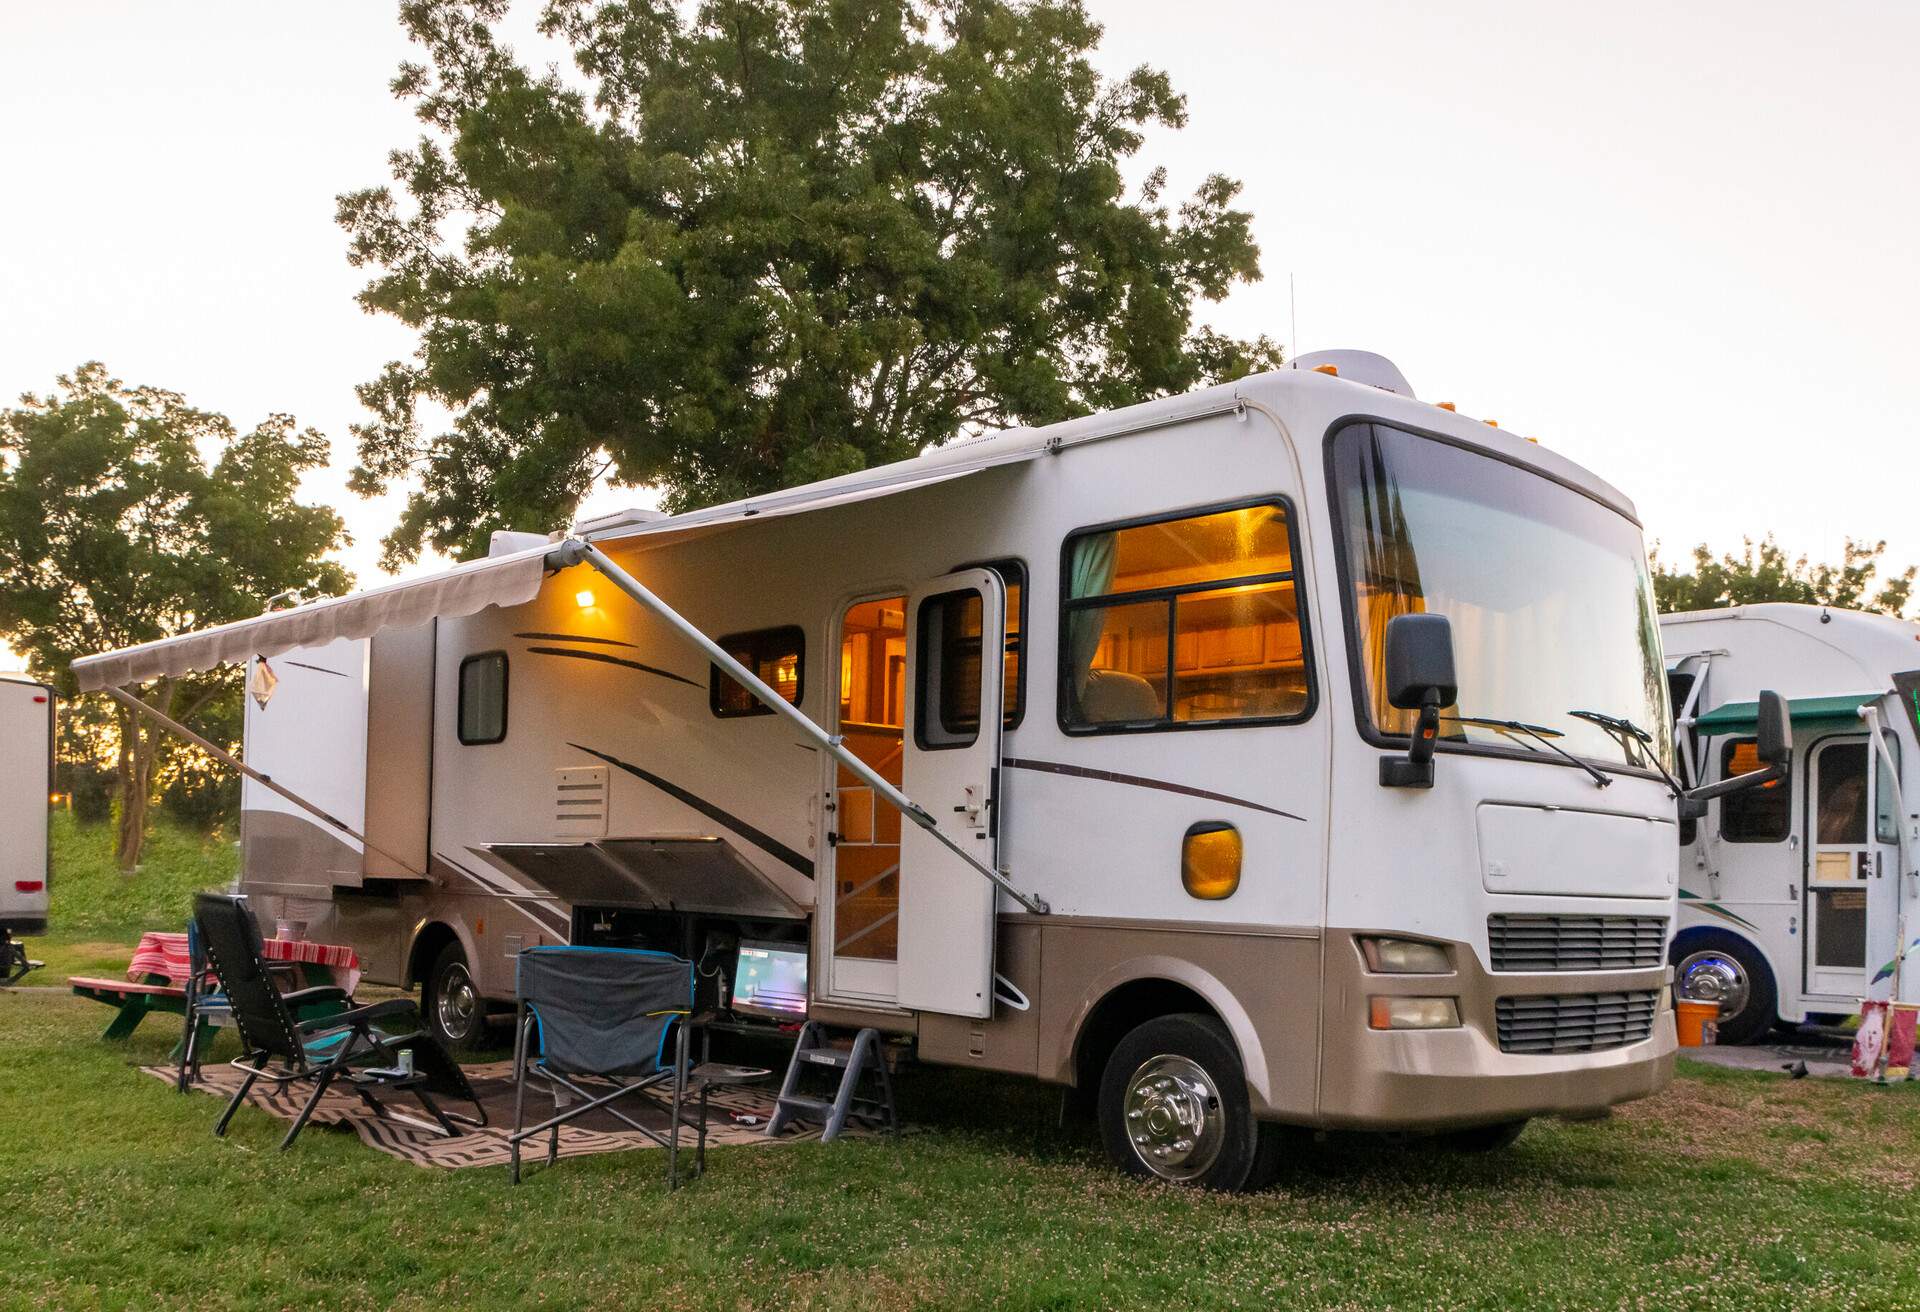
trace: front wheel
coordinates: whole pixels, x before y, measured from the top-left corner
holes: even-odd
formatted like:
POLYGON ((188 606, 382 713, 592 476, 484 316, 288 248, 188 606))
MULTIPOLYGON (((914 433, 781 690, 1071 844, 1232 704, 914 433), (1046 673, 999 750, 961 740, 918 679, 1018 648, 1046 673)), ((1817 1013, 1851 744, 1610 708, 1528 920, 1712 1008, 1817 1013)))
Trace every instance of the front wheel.
POLYGON ((1769 1033, 1777 1017, 1776 984, 1763 956, 1745 940, 1725 931, 1709 930, 1686 936, 1684 949, 1677 943, 1672 953, 1675 999, 1718 1003, 1717 1042, 1735 1045, 1751 1043, 1769 1033))
POLYGON ((422 985, 421 1014, 429 1033, 451 1054, 468 1054, 479 1048, 485 1028, 485 1004, 474 982, 462 949, 458 943, 448 943, 438 954, 422 985))
POLYGON ((1179 1014, 1148 1020, 1124 1036, 1109 1059, 1100 1084, 1099 1117, 1103 1143, 1118 1168, 1134 1176, 1224 1191, 1257 1187, 1268 1166, 1261 1128, 1251 1112, 1244 1070, 1233 1040, 1219 1020, 1200 1014, 1179 1014))

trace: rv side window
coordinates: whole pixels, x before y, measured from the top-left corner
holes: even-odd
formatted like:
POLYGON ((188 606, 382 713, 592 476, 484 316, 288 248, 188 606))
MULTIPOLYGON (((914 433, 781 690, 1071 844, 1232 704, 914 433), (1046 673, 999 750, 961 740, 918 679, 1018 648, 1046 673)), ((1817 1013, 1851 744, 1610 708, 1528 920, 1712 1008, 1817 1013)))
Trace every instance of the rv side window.
MULTIPOLYGON (((1875 751, 1877 778, 1875 795, 1876 807, 1876 839, 1882 843, 1897 844, 1900 840, 1900 825, 1896 793, 1896 781, 1888 768, 1887 760, 1875 751)), ((1900 762, 1899 741, 1891 734, 1883 734, 1882 739, 1897 768, 1900 762)))
MULTIPOLYGON (((1778 780, 1721 798, 1721 835, 1729 842, 1779 842, 1788 838, 1791 823, 1789 790, 1785 781, 1778 780)), ((1725 742, 1721 754, 1721 779, 1731 778, 1763 768, 1754 739, 1736 739, 1725 742)))
MULTIPOLYGON (((719 640, 721 647, 791 704, 800 705, 804 669, 804 631, 796 626, 786 626, 730 635, 719 640)), ((710 707, 715 717, 726 718, 773 714, 754 695, 715 665, 710 667, 710 707)))
POLYGON ((921 604, 918 618, 914 737, 919 747, 932 750, 969 746, 978 738, 983 651, 982 596, 971 588, 932 596, 921 604))
POLYGON ((468 657, 460 664, 458 679, 457 736, 461 745, 485 745, 503 742, 507 731, 508 658, 504 652, 489 652, 468 657))
POLYGON ((1125 731, 1303 719, 1310 710, 1310 681, 1293 567, 1294 550, 1287 504, 1274 501, 1078 532, 1066 540, 1063 556, 1062 640, 1060 646, 1060 722, 1068 731, 1125 731))

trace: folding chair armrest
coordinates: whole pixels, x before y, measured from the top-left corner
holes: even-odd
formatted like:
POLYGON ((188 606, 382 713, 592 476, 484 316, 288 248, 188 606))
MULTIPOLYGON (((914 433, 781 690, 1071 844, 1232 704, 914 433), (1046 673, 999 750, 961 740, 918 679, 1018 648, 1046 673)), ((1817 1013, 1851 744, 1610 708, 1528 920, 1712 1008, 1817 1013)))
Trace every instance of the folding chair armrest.
POLYGON ((334 985, 322 985, 282 994, 282 999, 289 1008, 295 1010, 305 1006, 329 1002, 349 1003, 351 999, 349 994, 344 989, 334 985))
MULTIPOLYGON (((402 1016, 417 1016, 417 1004, 411 999, 399 997, 333 1015, 313 1018, 299 1023, 301 1032, 328 1031, 367 1025, 375 1021, 402 1016)), ((314 989, 286 997, 289 1004, 309 993, 342 992, 338 990, 314 989)))

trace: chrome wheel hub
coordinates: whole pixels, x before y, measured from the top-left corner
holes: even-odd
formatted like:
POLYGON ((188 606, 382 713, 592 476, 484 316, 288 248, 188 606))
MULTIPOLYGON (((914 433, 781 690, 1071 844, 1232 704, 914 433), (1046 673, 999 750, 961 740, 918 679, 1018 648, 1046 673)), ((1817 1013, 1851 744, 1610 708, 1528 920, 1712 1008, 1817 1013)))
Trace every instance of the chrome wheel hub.
POLYGON ((1685 1000, 1718 1003, 1723 1021, 1741 1012, 1745 1007, 1750 991, 1749 979, 1739 962, 1722 952, 1708 950, 1689 955, 1680 962, 1675 975, 1677 996, 1685 1000))
POLYGON ((479 1013, 480 999, 465 965, 455 963, 447 971, 436 1001, 437 1020, 443 1032, 456 1039, 464 1039, 470 1035, 479 1013))
POLYGON ((1187 1057, 1160 1054, 1142 1063, 1128 1080, 1123 1108, 1127 1135, 1139 1160, 1152 1174, 1177 1183, 1195 1179, 1213 1165, 1225 1141, 1225 1114, 1217 1088, 1204 1068, 1187 1057))

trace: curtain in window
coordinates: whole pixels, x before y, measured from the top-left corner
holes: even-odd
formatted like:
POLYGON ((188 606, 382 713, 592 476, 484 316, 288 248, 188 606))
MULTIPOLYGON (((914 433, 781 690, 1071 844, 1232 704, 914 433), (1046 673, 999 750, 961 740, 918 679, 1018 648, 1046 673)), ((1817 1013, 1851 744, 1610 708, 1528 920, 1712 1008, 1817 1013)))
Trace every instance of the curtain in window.
MULTIPOLYGON (((1086 535, 1073 542, 1068 568, 1069 599, 1075 599, 1103 595, 1112 587, 1115 572, 1117 535, 1109 532, 1086 535)), ((1105 611, 1100 608, 1088 608, 1068 614, 1067 643, 1075 697, 1085 690, 1104 629, 1105 611)))

